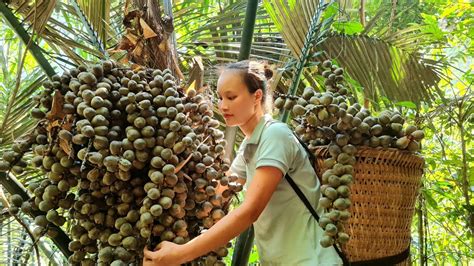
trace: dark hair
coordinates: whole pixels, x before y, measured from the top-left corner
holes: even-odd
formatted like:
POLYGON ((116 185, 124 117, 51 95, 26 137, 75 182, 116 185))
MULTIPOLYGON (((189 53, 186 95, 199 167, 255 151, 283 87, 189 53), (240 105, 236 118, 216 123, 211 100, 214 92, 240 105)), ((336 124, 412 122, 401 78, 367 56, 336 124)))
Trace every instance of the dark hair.
POLYGON ((266 97, 268 93, 267 86, 267 82, 273 77, 273 72, 267 64, 259 61, 243 60, 245 61, 241 61, 227 64, 222 70, 234 70, 239 72, 242 76, 243 80, 247 87, 249 92, 253 94, 259 89, 261 89, 263 93, 262 101, 262 105, 266 104, 265 103, 266 97))

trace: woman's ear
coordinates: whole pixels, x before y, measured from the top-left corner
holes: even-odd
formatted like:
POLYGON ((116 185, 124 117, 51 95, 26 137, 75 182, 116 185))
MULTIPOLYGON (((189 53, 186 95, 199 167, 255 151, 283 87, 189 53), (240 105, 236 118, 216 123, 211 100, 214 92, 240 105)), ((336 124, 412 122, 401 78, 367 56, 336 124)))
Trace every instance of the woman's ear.
POLYGON ((260 89, 258 89, 255 93, 256 100, 257 102, 261 102, 262 100, 263 95, 263 91, 260 89))

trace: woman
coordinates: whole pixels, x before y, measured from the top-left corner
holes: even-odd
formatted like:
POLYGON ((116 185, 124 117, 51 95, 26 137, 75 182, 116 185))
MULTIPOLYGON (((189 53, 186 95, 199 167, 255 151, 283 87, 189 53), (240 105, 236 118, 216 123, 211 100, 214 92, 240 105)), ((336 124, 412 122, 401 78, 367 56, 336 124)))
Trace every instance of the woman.
POLYGON ((240 177, 239 182, 245 183, 246 189, 245 199, 241 205, 227 215, 206 232, 183 245, 179 245, 169 242, 162 242, 154 252, 145 249, 144 265, 178 265, 192 260, 224 245, 253 224, 255 229, 255 239, 262 265, 343 265, 334 248, 322 248, 319 243, 323 231, 283 176, 288 173, 311 202, 315 209, 320 196, 320 185, 305 151, 286 124, 282 123, 272 123, 271 118, 265 111, 267 88, 267 80, 271 78, 272 71, 259 62, 243 61, 226 66, 218 79, 217 90, 220 99, 219 108, 228 126, 238 126, 245 136, 238 153, 231 166, 231 171, 240 177))

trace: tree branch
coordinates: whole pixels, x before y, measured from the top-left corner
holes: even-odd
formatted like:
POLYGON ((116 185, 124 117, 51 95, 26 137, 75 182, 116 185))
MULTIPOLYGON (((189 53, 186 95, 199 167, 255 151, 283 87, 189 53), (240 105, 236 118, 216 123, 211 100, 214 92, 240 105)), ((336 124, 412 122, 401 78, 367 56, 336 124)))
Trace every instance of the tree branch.
POLYGON ((472 252, 473 251, 474 251, 473 247, 467 244, 456 234, 454 230, 446 225, 441 221, 435 218, 437 216, 427 210, 428 212, 432 217, 434 222, 443 228, 453 236, 462 244, 469 250, 472 252))
POLYGON ((420 243, 419 246, 419 252, 420 256, 419 259, 420 266, 424 266, 425 257, 424 242, 425 238, 424 233, 424 226, 423 222, 424 218, 423 209, 424 201, 423 203, 423 198, 420 194, 418 201, 417 216, 418 214, 418 235, 420 243))
POLYGON ((366 24, 365 15, 365 2, 366 2, 365 0, 361 0, 361 6, 359 10, 360 22, 365 29, 366 24))
MULTIPOLYGON (((458 124, 460 133, 461 142, 462 164, 461 172, 462 184, 462 189, 467 211, 467 220, 471 231, 471 235, 474 235, 474 225, 471 221, 471 208, 469 190, 470 189, 467 170, 468 170, 467 154, 465 130, 463 120, 463 102, 461 102, 459 106, 458 119, 462 122, 458 124)), ((474 245, 474 237, 470 238, 473 242, 472 244, 474 245)))
POLYGON ((396 15, 396 12, 397 0, 392 0, 392 6, 390 18, 388 28, 388 29, 390 33, 392 29, 392 25, 396 15))

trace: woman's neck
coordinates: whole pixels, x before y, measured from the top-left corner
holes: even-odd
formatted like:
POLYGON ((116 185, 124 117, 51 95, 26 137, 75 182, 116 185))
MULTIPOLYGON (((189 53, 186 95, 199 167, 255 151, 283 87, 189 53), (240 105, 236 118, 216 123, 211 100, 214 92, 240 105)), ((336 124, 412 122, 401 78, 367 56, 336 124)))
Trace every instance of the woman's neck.
POLYGON ((257 125, 260 120, 264 115, 264 113, 262 112, 257 112, 249 118, 245 123, 239 126, 239 127, 246 137, 247 139, 250 138, 257 125))

